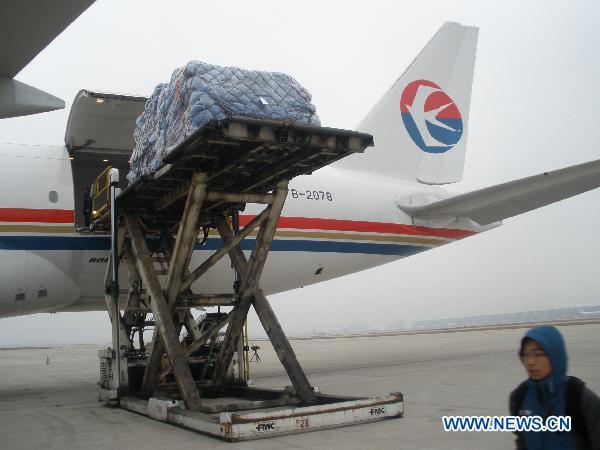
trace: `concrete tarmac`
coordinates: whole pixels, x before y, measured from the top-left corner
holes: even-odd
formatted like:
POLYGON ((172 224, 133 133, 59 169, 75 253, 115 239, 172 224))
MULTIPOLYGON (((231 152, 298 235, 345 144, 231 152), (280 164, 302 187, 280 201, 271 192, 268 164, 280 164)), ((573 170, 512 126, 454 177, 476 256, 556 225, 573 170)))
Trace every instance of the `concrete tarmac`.
MULTIPOLYGON (((97 402, 98 346, 89 345, 42 348, 0 350, 0 447, 4 449, 105 449, 173 449, 224 448, 238 445, 244 448, 291 449, 336 448, 353 449, 376 448, 405 449, 514 449, 513 434, 501 432, 443 432, 441 420, 442 415, 507 415, 508 394, 526 377, 517 357, 518 343, 526 329, 506 329, 453 333, 301 340, 293 340, 292 344, 312 384, 319 386, 324 393, 367 396, 400 390, 405 396, 405 417, 368 424, 232 444, 118 409, 109 408, 97 402)), ((569 373, 581 377, 596 393, 600 392, 600 324, 559 326, 565 337, 570 358, 569 373)), ((251 366, 255 386, 277 388, 290 384, 268 342, 256 341, 262 361, 251 366)))

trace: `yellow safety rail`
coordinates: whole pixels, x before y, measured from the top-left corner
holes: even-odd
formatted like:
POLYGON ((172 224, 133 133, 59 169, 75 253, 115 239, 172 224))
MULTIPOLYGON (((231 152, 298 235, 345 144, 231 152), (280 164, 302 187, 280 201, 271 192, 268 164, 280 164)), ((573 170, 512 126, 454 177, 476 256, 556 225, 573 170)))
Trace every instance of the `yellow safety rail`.
POLYGON ((103 171, 96 179, 93 185, 92 194, 92 219, 94 220, 104 215, 110 208, 110 174, 111 166, 107 166, 103 171))

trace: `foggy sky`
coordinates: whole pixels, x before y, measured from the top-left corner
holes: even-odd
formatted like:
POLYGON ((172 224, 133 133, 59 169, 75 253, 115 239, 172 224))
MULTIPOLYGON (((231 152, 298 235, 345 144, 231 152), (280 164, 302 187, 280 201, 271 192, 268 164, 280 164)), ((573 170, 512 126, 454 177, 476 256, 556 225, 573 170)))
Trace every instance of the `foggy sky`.
MULTIPOLYGON (((295 4, 279 1, 227 2, 98 0, 15 78, 66 100, 67 108, 61 111, 0 121, 0 142, 62 144, 71 101, 80 88, 148 96, 157 83, 168 81, 173 70, 194 59, 216 64, 289 73, 311 92, 323 125, 352 129, 398 77, 446 19, 480 27, 472 100, 464 181, 447 188, 453 192, 462 192, 600 158, 598 139, 600 92, 600 4, 592 1, 479 1, 329 2, 307 1, 295 4)), ((412 321, 600 303, 600 191, 594 191, 509 220, 498 229, 375 269, 271 297, 272 304, 284 328, 292 333, 363 322, 382 328, 398 320, 412 321)), ((109 341, 110 333, 106 312, 47 314, 0 320, 0 345, 14 345, 109 341)), ((254 318, 249 326, 257 332, 260 325, 254 318)))

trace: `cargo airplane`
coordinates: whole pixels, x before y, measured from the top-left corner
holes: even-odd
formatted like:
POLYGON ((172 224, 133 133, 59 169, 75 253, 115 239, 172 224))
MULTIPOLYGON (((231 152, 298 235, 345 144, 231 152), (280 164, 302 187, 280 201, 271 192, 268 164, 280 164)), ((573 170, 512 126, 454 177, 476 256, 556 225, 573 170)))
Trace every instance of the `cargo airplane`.
MULTIPOLYGON (((285 291, 364 270, 463 239, 499 226, 501 220, 556 202, 600 186, 600 160, 594 161, 513 181, 460 195, 451 195, 438 186, 462 180, 467 138, 467 127, 478 29, 447 22, 359 125, 357 130, 373 134, 375 146, 361 154, 355 154, 309 175, 293 179, 261 281, 265 294, 285 291)), ((124 180, 132 147, 135 119, 144 108, 145 98, 82 91, 76 96, 70 114, 63 146, 1 145, 0 179, 2 196, 0 200, 0 318, 41 312, 105 310, 103 282, 109 250, 109 237, 85 231, 82 200, 85 186, 89 186, 107 162, 120 169, 124 180)), ((231 291, 232 270, 228 261, 223 261, 193 286, 197 292, 216 293, 231 291)), ((217 247, 218 235, 210 235, 204 247, 194 252, 192 264, 198 264, 217 247)), ((250 220, 256 212, 249 206, 241 216, 242 225, 250 220)), ((252 247, 252 237, 242 243, 246 251, 252 247)))

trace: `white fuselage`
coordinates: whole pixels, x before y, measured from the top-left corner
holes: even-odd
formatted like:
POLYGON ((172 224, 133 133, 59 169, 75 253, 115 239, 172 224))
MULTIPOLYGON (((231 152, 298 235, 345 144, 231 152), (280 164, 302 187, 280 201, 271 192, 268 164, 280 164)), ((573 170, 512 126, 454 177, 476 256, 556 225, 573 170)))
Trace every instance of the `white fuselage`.
MULTIPOLYGON (((444 198, 447 194, 438 188, 327 166, 310 176, 302 176, 292 180, 275 239, 261 279, 261 286, 267 294, 285 291, 352 273, 382 264, 469 236, 481 230, 471 223, 413 225, 410 218, 397 207, 398 202, 420 202, 444 198)), ((75 201, 71 163, 66 147, 48 147, 6 144, 0 147, 0 177, 3 186, 0 198, 0 317, 48 311, 104 309, 103 283, 109 249, 109 237, 77 232, 74 225, 75 201)), ((229 260, 225 258, 192 287, 198 293, 226 293, 232 290, 233 273, 229 260)), ((212 233, 204 247, 194 252, 192 263, 193 268, 215 250, 220 239, 212 233)), ((240 216, 242 224, 258 212, 252 204, 240 216)), ((243 242, 244 251, 252 247, 254 236, 243 242)))

